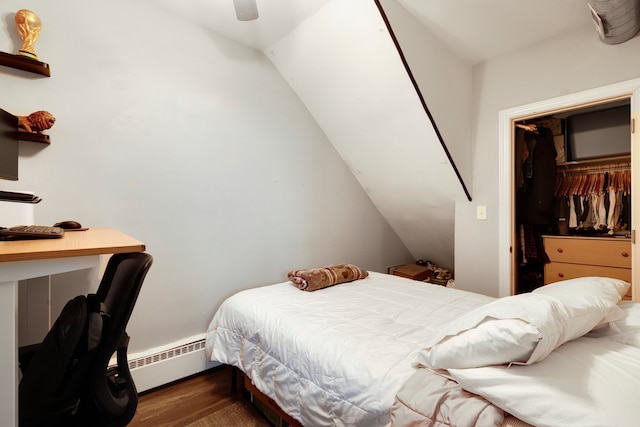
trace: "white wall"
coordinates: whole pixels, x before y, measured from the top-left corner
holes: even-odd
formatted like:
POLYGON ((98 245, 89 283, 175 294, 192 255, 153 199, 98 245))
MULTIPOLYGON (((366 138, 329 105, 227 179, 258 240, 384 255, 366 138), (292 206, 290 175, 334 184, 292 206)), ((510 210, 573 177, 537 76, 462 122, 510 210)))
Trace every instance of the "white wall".
POLYGON ((22 142, 19 182, 2 181, 2 190, 31 189, 45 200, 36 206, 35 223, 48 224, 64 219, 75 219, 90 227, 104 226, 117 228, 145 242, 155 261, 145 283, 128 329, 131 336, 130 353, 153 348, 204 332, 219 302, 238 290, 285 280, 288 269, 310 267, 335 262, 351 262, 373 271, 410 260, 409 253, 375 207, 303 105, 265 56, 217 35, 214 29, 195 24, 188 16, 154 1, 82 1, 4 0, 1 9, 4 25, 0 30, 0 50, 13 54, 21 44, 12 20, 16 11, 25 7, 37 13, 44 24, 35 51, 51 68, 52 78, 42 78, 4 67, 0 71, 1 108, 19 115, 42 109, 52 112, 58 121, 49 132, 53 144, 46 146, 22 142))
POLYGON ((478 64, 473 68, 473 128, 472 132, 473 148, 473 172, 472 185, 473 203, 458 203, 456 209, 455 257, 456 287, 498 296, 498 173, 499 141, 498 115, 501 110, 590 89, 640 77, 640 38, 635 38, 621 45, 607 45, 600 42, 592 27, 588 25, 578 30, 514 53, 478 64), (475 207, 478 203, 487 205, 488 221, 475 220, 475 207))

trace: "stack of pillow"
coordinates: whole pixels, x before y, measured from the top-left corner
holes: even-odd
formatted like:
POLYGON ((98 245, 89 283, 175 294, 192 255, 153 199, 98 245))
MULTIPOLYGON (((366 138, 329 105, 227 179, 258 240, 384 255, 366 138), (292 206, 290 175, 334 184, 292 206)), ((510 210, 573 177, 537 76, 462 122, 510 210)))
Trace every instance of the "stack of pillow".
POLYGON ((418 356, 416 365, 436 369, 459 369, 516 363, 521 364, 531 364, 543 359, 559 346, 622 317, 623 313, 617 304, 627 292, 630 284, 622 280, 599 277, 586 277, 563 281, 541 287, 530 293, 500 298, 474 309, 450 323, 428 343, 418 356))

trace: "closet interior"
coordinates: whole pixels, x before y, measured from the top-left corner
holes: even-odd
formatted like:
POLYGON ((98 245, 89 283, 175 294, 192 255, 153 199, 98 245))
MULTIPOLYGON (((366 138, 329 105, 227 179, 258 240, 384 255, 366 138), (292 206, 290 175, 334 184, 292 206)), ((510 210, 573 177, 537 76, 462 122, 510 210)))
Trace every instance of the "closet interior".
POLYGON ((631 123, 630 100, 626 98, 514 122, 515 148, 514 182, 515 194, 515 245, 518 267, 515 292, 522 293, 559 280, 595 275, 604 275, 631 281, 631 123))

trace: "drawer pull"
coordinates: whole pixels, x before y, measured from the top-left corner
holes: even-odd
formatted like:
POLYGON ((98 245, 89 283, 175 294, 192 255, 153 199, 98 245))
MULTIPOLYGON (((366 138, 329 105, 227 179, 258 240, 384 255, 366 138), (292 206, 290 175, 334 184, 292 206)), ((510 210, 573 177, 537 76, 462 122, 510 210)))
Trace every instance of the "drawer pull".
POLYGON ((563 253, 563 249, 562 248, 558 248, 557 251, 559 253, 563 253))
POLYGON ((629 257, 629 254, 627 252, 623 252, 621 253, 622 257, 626 257, 625 258, 629 257))
POLYGON ((558 273, 558 277, 563 278, 564 278, 564 274, 562 273, 558 273))

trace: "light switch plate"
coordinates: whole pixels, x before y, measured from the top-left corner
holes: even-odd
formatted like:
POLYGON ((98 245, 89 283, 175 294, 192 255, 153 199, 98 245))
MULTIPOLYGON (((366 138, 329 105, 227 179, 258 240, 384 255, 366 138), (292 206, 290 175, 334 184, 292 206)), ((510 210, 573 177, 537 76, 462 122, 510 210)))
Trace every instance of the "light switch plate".
POLYGON ((477 213, 476 215, 478 220, 486 220, 487 218, 487 213, 486 206, 477 206, 477 213))

